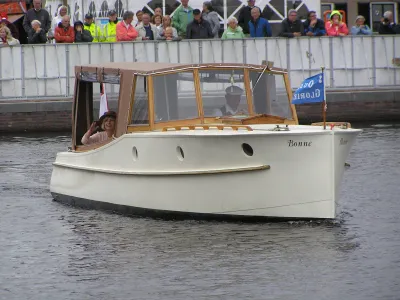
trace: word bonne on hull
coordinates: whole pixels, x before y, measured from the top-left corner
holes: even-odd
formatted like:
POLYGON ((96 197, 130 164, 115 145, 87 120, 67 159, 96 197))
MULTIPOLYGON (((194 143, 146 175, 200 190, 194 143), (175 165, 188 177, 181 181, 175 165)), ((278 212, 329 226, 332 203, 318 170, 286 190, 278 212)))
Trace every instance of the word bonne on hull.
POLYGON ((298 141, 288 140, 288 146, 291 147, 311 147, 312 142, 310 141, 298 141))

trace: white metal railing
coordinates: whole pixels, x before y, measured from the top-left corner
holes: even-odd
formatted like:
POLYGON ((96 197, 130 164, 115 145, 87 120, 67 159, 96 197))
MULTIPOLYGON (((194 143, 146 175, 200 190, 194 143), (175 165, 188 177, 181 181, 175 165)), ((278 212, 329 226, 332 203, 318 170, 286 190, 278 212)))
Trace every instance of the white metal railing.
MULTIPOLYGON (((321 65, 326 67, 326 83, 328 88, 354 89, 393 88, 400 86, 400 67, 392 65, 392 58, 400 58, 400 36, 351 36, 342 38, 334 37, 304 38, 290 39, 278 38, 231 40, 184 40, 180 42, 153 42, 68 44, 56 44, 26 45, 0 48, 0 100, 61 98, 72 97, 74 87, 74 65, 131 61, 186 63, 220 63, 233 62, 259 64, 264 60, 273 61, 275 66, 289 69, 292 87, 298 87, 303 79, 320 71, 321 65)), ((106 89, 108 93, 118 92, 115 86, 106 89)))

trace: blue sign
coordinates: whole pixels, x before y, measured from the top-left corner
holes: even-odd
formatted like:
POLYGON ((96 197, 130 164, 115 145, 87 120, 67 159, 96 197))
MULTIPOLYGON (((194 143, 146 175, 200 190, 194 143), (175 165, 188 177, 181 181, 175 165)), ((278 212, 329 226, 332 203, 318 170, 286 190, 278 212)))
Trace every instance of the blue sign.
POLYGON ((324 75, 325 74, 321 73, 314 76, 308 78, 304 80, 300 86, 293 95, 292 104, 316 103, 325 101, 325 94, 324 75))

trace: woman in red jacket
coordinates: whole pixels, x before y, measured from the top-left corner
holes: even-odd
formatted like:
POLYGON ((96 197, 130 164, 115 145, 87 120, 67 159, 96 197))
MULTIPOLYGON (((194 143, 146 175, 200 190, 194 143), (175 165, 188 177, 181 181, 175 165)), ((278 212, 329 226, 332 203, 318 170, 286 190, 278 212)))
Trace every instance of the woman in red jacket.
POLYGON ((339 11, 335 10, 331 12, 330 19, 330 20, 326 22, 325 27, 328 36, 347 36, 349 32, 349 31, 346 24, 342 21, 342 16, 339 11))
POLYGON ((74 29, 70 24, 70 17, 68 16, 64 16, 61 22, 60 22, 55 30, 54 38, 56 41, 56 43, 74 43, 75 39, 75 34, 74 29))

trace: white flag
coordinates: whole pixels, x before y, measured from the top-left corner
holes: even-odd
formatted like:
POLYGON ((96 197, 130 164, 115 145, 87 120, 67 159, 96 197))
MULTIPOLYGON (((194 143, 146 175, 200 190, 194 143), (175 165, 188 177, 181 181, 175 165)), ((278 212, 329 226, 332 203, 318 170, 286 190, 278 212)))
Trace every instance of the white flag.
POLYGON ((105 84, 103 83, 101 83, 101 92, 100 105, 99 114, 99 118, 105 113, 109 111, 108 104, 108 102, 105 89, 105 84))

